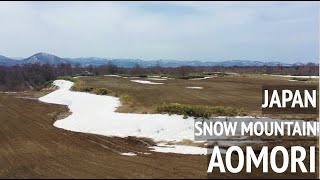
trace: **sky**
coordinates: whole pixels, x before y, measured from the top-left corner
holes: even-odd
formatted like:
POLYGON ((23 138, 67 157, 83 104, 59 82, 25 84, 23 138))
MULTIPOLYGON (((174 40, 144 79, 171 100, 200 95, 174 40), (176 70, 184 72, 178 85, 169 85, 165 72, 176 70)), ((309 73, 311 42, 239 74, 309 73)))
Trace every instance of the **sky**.
POLYGON ((319 3, 315 2, 193 2, 186 2, 0 2, 0 55, 11 57, 27 57, 39 52, 49 53, 62 57, 94 57, 129 58, 151 60, 165 59, 184 60, 217 61, 241 59, 248 60, 292 62, 318 62, 319 58, 319 3))

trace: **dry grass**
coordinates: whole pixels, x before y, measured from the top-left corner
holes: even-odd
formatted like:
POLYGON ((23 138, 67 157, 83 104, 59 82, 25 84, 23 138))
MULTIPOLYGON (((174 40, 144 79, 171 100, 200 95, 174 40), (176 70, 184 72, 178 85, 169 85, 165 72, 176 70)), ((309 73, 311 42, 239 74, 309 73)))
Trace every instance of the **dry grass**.
MULTIPOLYGON (((18 98, 13 96, 25 96, 40 97, 31 93, 19 95, 8 95, 0 94, 0 135, 0 178, 207 178, 206 169, 207 157, 176 154, 153 153, 149 155, 140 155, 133 157, 122 156, 113 151, 125 152, 132 151, 146 152, 148 150, 140 139, 132 137, 125 138, 107 137, 89 134, 71 132, 56 128, 52 124, 57 118, 66 116, 67 108, 63 106, 40 103, 36 100, 18 98)), ((129 95, 121 98, 134 104, 134 111, 146 111, 150 112, 154 110, 152 105, 161 102, 169 102, 196 103, 204 105, 220 105, 227 104, 237 107, 245 107, 248 112, 260 111, 256 108, 246 103, 250 102, 260 102, 260 91, 259 86, 264 83, 269 84, 283 84, 288 82, 283 80, 266 78, 259 80, 249 77, 227 77, 197 81, 181 80, 171 80, 165 81, 166 85, 147 85, 130 82, 128 79, 99 77, 86 77, 81 80, 95 88, 107 88, 120 97, 116 92, 129 95), (192 86, 204 86, 203 90, 186 89, 185 85, 192 86), (252 98, 243 97, 252 94, 252 98)), ((317 174, 301 173, 288 173, 278 174, 272 173, 264 174, 255 169, 251 175, 244 172, 237 174, 214 172, 210 178, 316 178, 317 174)), ((301 145, 308 146, 316 142, 302 140, 301 145)), ((287 141, 285 146, 298 145, 294 142, 287 141)), ((123 112, 133 107, 123 106, 123 112)), ((283 141, 278 143, 283 146, 283 141)), ((260 149, 256 144, 255 149, 260 149)), ((265 144, 271 147, 275 145, 265 144)), ((187 144, 192 142, 183 142, 187 144)))
POLYGON ((186 117, 190 116, 195 117, 209 118, 213 116, 234 116, 245 115, 242 111, 242 109, 237 109, 228 107, 218 106, 209 106, 189 105, 184 105, 176 103, 168 103, 170 104, 163 103, 165 104, 157 105, 156 109, 158 113, 163 113, 176 114, 183 115, 186 117))
MULTIPOLYGON (((261 92, 262 85, 299 85, 304 86, 307 84, 317 85, 317 81, 307 82, 289 82, 289 78, 285 78, 262 75, 255 75, 249 74, 247 75, 233 75, 202 80, 193 80, 171 79, 161 82, 166 84, 158 85, 151 85, 132 82, 129 80, 136 79, 145 79, 143 78, 132 78, 110 77, 99 76, 97 77, 84 77, 80 78, 86 85, 95 88, 106 88, 118 94, 127 94, 135 99, 135 106, 129 106, 125 105, 117 110, 120 112, 151 113, 156 113, 156 107, 164 103, 177 103, 185 105, 214 106, 220 106, 234 108, 239 110, 242 109, 245 114, 256 116, 261 116, 261 105, 262 101, 261 92), (191 86, 204 87, 200 90, 196 89, 187 89, 186 86, 191 86)), ((280 118, 313 120, 319 117, 316 115, 283 115, 279 114, 275 115, 270 114, 267 116, 280 118)), ((152 80, 150 81, 157 82, 152 80)))

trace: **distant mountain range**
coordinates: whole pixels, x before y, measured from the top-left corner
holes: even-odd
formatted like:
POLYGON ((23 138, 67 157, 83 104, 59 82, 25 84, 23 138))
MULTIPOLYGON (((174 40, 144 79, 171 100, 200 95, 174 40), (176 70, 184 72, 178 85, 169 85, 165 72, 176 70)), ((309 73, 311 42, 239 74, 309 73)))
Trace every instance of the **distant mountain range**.
POLYGON ((0 55, 0 65, 5 66, 10 66, 26 64, 46 64, 55 65, 65 63, 70 63, 72 64, 73 62, 67 60, 56 56, 54 55, 43 53, 39 53, 27 58, 19 60, 10 58, 3 56, 0 55))
POLYGON ((157 60, 151 61, 136 59, 120 59, 102 58, 94 57, 72 58, 61 58, 57 56, 45 53, 38 53, 30 57, 23 59, 19 58, 19 60, 2 56, 0 54, 0 66, 10 66, 26 64, 45 64, 56 65, 64 63, 68 63, 74 65, 79 64, 82 66, 87 66, 91 65, 96 66, 105 65, 109 63, 113 64, 120 67, 134 67, 138 65, 142 67, 147 67, 158 66, 167 67, 190 66, 222 66, 226 67, 237 66, 275 66, 279 65, 286 66, 298 66, 305 65, 302 63, 292 63, 292 64, 277 62, 268 62, 245 60, 232 60, 215 62, 191 61, 167 60, 157 60))

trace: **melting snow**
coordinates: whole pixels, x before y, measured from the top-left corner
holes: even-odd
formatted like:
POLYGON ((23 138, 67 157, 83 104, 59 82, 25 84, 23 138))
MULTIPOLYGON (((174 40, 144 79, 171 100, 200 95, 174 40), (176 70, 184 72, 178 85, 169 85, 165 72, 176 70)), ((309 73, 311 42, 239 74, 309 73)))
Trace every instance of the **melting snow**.
POLYGON ((106 77, 121 77, 118 75, 103 75, 106 77))
MULTIPOLYGON (((118 97, 104 96, 80 92, 74 92, 69 90, 73 86, 73 82, 62 80, 56 80, 53 84, 59 87, 59 89, 43 97, 39 98, 40 101, 57 104, 67 105, 72 114, 66 118, 55 122, 53 126, 72 131, 110 136, 129 137, 127 136, 146 137, 150 138, 157 142, 180 142, 184 140, 194 141, 194 118, 190 117, 185 119, 180 115, 154 114, 142 114, 120 113, 114 111, 121 105, 118 97)), ((208 149, 199 147, 179 145, 166 145, 162 143, 158 146, 152 147, 153 151, 170 153, 199 154, 205 154, 208 149)), ((254 120, 265 121, 271 120, 267 118, 260 118, 254 120)), ((135 153, 126 153, 122 154, 131 156, 135 153)), ((221 117, 224 122, 226 117, 221 117)), ((244 119, 249 117, 240 117, 244 119)), ((283 120, 275 120, 279 122, 283 120)), ((238 127, 236 131, 240 131, 238 127)), ((219 138, 226 138, 222 136, 219 138)), ((249 122, 252 120, 246 120, 249 122)))
POLYGON ((203 87, 187 87, 185 88, 192 89, 203 89, 203 87))
POLYGON ((156 85, 157 84, 164 84, 162 83, 158 83, 144 80, 130 80, 133 82, 144 84, 152 84, 156 85))
POLYGON ((130 152, 128 153, 120 153, 121 155, 128 156, 136 156, 137 154, 130 152))
POLYGON ((150 80, 160 80, 161 81, 166 80, 168 79, 162 78, 147 78, 150 80))
POLYGON ((150 148, 154 150, 150 150, 152 151, 166 153, 172 153, 185 154, 206 155, 207 153, 207 148, 195 147, 188 146, 182 145, 173 145, 157 144, 159 145, 150 148))
MULTIPOLYGON (((118 97, 96 95, 82 92, 74 92, 69 90, 73 85, 73 83, 65 80, 56 80, 53 84, 59 87, 59 89, 39 99, 40 101, 57 104, 67 105, 72 113, 71 115, 64 119, 56 121, 53 126, 72 131, 96 134, 108 136, 114 136, 125 137, 130 136, 143 137, 147 137, 151 138, 157 142, 179 142, 185 140, 189 140, 194 141, 194 119, 190 117, 184 120, 182 115, 152 114, 141 114, 119 113, 114 111, 121 105, 118 97)), ((188 152, 197 149, 197 147, 185 146, 191 148, 188 152)), ((175 152, 178 150, 170 148, 175 152)))
MULTIPOLYGON (((272 76, 280 77, 291 78, 319 78, 319 76, 299 76, 285 75, 269 75, 272 76)), ((266 75, 268 74, 263 74, 266 75)))

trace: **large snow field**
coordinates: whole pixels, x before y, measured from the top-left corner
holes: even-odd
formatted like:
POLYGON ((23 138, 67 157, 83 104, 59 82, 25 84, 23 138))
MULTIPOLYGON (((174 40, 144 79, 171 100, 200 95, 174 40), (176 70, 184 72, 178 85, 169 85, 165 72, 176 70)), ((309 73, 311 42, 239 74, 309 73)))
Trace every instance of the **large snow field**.
MULTIPOLYGON (((56 121, 53 126, 71 131, 98 134, 108 136, 114 136, 125 137, 129 136, 144 137, 150 138, 157 142, 177 142, 185 140, 194 140, 194 119, 190 117, 186 119, 179 115, 151 114, 140 114, 118 113, 114 111, 121 105, 119 99, 115 97, 97 95, 81 92, 74 92, 69 90, 73 85, 73 83, 65 80, 56 80, 53 84, 59 87, 59 89, 39 99, 42 102, 67 105, 72 113, 71 115, 64 119, 56 121)), ((194 154, 198 149, 203 155, 203 148, 191 147, 194 154)), ((176 152, 178 151, 171 147, 176 152)), ((160 147, 155 150, 161 149, 160 147)))

